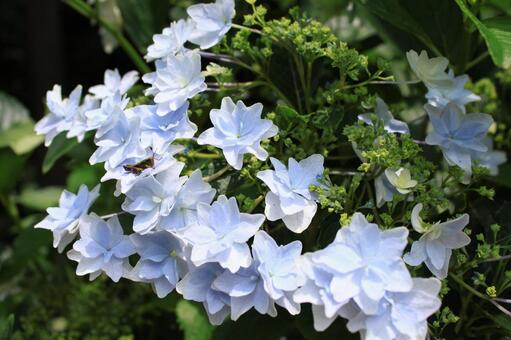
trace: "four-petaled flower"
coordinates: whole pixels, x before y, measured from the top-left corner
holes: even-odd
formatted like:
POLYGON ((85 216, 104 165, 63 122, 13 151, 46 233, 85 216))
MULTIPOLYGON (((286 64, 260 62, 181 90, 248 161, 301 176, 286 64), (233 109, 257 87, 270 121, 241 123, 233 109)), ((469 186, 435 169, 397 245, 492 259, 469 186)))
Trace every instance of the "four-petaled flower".
MULTIPOLYGON (((392 114, 389 110, 387 105, 381 98, 377 97, 376 102, 375 112, 378 119, 383 120, 385 130, 391 133, 409 134, 409 127, 405 122, 395 119, 392 114)), ((373 122, 371 118, 372 114, 370 113, 366 113, 358 115, 358 119, 364 122, 369 125, 373 125, 373 122)))
POLYGON ((404 195, 411 192, 412 188, 416 186, 418 182, 415 180, 411 179, 411 175, 409 170, 405 168, 399 168, 396 172, 391 169, 385 169, 385 175, 390 183, 391 183, 399 193, 404 195))
POLYGON ((427 52, 423 50, 419 56, 416 51, 411 50, 405 54, 410 65, 410 66, 416 75, 429 89, 434 88, 452 88, 454 81, 453 77, 446 72, 449 62, 445 57, 439 57, 429 58, 427 52))
POLYGON ((439 108, 444 108, 447 104, 452 103, 456 104, 459 108, 465 112, 465 105, 471 102, 479 101, 481 98, 465 88, 465 85, 469 79, 468 75, 464 75, 456 77, 453 76, 452 69, 449 73, 453 80, 452 86, 446 87, 436 87, 430 88, 426 95, 429 104, 439 108))
POLYGON ((89 192, 86 185, 81 185, 76 195, 66 190, 63 191, 59 200, 59 207, 51 207, 47 209, 48 215, 42 221, 35 225, 35 228, 41 228, 50 230, 53 234, 53 245, 60 253, 76 237, 81 219, 87 214, 90 207, 99 195, 100 186, 98 185, 89 192))
POLYGON ((78 262, 76 274, 80 276, 90 274, 90 280, 96 279, 103 272, 115 282, 128 273, 132 269, 128 261, 128 257, 134 254, 136 250, 129 237, 123 234, 123 230, 116 215, 106 222, 96 215, 92 214, 84 217, 80 224, 80 239, 73 244, 73 249, 66 253, 71 260, 78 262))
POLYGON ((238 170, 242 169, 243 161, 243 155, 247 153, 254 154, 259 160, 264 160, 268 157, 268 153, 260 146, 260 142, 276 135, 279 129, 270 120, 261 119, 261 115, 263 107, 259 102, 247 108, 241 100, 235 104, 229 96, 222 99, 221 108, 211 110, 210 117, 213 127, 203 132, 198 138, 198 144, 203 145, 212 145, 222 149, 227 162, 233 167, 238 170))
POLYGON ((258 231, 264 221, 264 215, 260 214, 252 214, 240 213, 235 197, 227 198, 222 195, 211 205, 200 203, 197 206, 197 222, 186 229, 183 233, 183 238, 190 243, 192 248, 191 256, 191 260, 196 266, 211 262, 215 262, 235 273, 242 267, 246 268, 250 266, 252 259, 249 247, 246 242, 258 231))
POLYGON ((235 9, 234 0, 216 0, 216 3, 204 4, 198 4, 190 6, 187 10, 187 12, 193 22, 194 26, 193 30, 189 38, 189 41, 200 46, 201 49, 207 49, 217 44, 230 29, 232 24, 232 20, 235 15, 235 9))
POLYGON ((470 243, 470 238, 462 230, 469 222, 469 215, 465 214, 455 219, 448 221, 442 223, 438 222, 432 225, 428 225, 423 222, 419 215, 423 206, 420 202, 412 210, 412 214, 411 218, 413 229, 422 235, 419 240, 412 243, 411 251, 404 256, 405 262, 410 265, 417 266, 423 262, 434 275, 442 279, 447 276, 448 268, 452 250, 464 247, 470 243))
POLYGON ((263 231, 259 231, 255 236, 252 246, 252 250, 257 269, 263 281, 266 293, 279 305, 287 309, 290 314, 295 315, 300 313, 300 304, 295 302, 292 297, 295 290, 305 282, 305 277, 299 265, 299 259, 301 254, 302 246, 301 241, 294 241, 284 246, 279 246, 272 237, 263 231))
POLYGON ((156 34, 152 37, 154 43, 147 48, 147 54, 145 57, 146 60, 151 61, 157 59, 165 58, 171 55, 184 51, 184 45, 189 38, 194 28, 193 22, 190 20, 181 19, 171 23, 170 27, 164 28, 161 34, 156 34))
POLYGON ((128 72, 122 77, 117 69, 113 70, 106 70, 104 76, 104 84, 93 86, 89 88, 89 92, 97 99, 102 99, 113 96, 118 92, 122 95, 126 94, 131 87, 139 80, 139 76, 137 71, 132 71, 128 72))
POLYGON ((154 102, 158 105, 156 113, 162 117, 172 111, 176 111, 190 98, 203 91, 206 90, 205 78, 201 72, 201 56, 195 51, 186 51, 175 55, 170 55, 166 58, 155 61, 156 68, 156 72, 150 73, 143 76, 143 81, 151 85, 146 91, 146 95, 154 95, 154 102))
POLYGON ((323 165, 324 158, 320 155, 316 154, 298 162, 294 158, 289 158, 288 163, 288 168, 275 158, 269 158, 275 170, 268 170, 260 171, 257 175, 270 189, 265 198, 265 214, 270 221, 282 219, 285 225, 291 230, 296 233, 301 233, 309 226, 317 210, 316 195, 309 189, 311 185, 319 185, 318 181, 324 170, 323 165))
POLYGON ((438 145, 441 149, 446 160, 449 165, 456 165, 463 169, 467 174, 471 174, 472 170, 472 154, 474 151, 481 152, 486 152, 489 148, 484 144, 484 139, 489 128, 493 121, 492 117, 487 114, 477 113, 465 114, 456 104, 450 103, 443 109, 439 109, 428 104, 424 105, 433 126, 433 129, 426 138, 426 142, 430 145, 438 145))
POLYGON ((185 246, 182 241, 165 231, 159 231, 143 235, 137 234, 131 235, 131 239, 140 258, 133 270, 134 275, 145 282, 150 282, 155 292, 159 298, 163 298, 173 291, 177 283, 187 272, 187 267, 185 251, 185 246))

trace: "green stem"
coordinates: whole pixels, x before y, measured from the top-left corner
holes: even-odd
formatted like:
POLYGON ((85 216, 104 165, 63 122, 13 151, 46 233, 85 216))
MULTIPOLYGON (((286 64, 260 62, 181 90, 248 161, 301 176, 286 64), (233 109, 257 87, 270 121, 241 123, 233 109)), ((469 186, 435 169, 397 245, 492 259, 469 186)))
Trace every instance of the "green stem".
POLYGON ((234 28, 241 30, 247 30, 254 33, 261 35, 265 34, 262 31, 252 28, 237 24, 232 23, 231 26, 234 28))
POLYGON ((189 157, 193 158, 212 159, 218 159, 222 157, 220 154, 213 153, 213 154, 197 152, 195 151, 190 151, 188 154, 189 157))
POLYGON ((81 0, 63 0, 63 2, 85 17, 86 17, 92 20, 96 20, 100 26, 101 26, 109 33, 114 37, 121 47, 131 59, 137 68, 141 73, 147 73, 152 72, 150 68, 145 62, 133 45, 129 41, 122 33, 107 22, 97 15, 92 7, 86 3, 81 0))
POLYGON ((211 182, 219 178, 225 174, 231 167, 232 166, 228 165, 226 166, 215 173, 209 176, 204 177, 203 181, 204 180, 206 182, 211 182))
POLYGON ((465 72, 471 68, 475 66, 489 56, 489 52, 488 50, 486 51, 471 61, 467 63, 467 65, 465 69, 465 72))

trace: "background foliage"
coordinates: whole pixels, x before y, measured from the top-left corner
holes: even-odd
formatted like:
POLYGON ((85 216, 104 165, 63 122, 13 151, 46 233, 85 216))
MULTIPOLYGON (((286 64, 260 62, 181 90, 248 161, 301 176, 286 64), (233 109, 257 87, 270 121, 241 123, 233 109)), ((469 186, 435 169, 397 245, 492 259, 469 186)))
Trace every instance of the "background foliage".
MULTIPOLYGON (((55 205, 62 188, 74 191, 83 183, 92 188, 103 174, 102 166, 90 166, 87 161, 93 146, 59 136, 46 152, 41 146, 42 139, 32 134, 34 122, 43 115, 42 99, 51 82, 62 82, 57 73, 39 74, 40 84, 30 84, 34 96, 29 98, 15 78, 30 75, 21 57, 1 51, 2 61, 12 62, 19 70, 7 70, 0 87, 0 199, 4 210, 0 214, 0 339, 93 339, 172 338, 201 339, 254 338, 276 339, 281 337, 314 339, 357 338, 348 333, 340 320, 324 333, 314 333, 309 311, 294 318, 283 312, 275 319, 248 312, 236 324, 229 322, 217 328, 210 326, 200 306, 173 296, 159 301, 148 286, 122 281, 115 285, 104 278, 91 282, 74 274, 74 265, 51 248, 51 234, 31 227, 43 217, 45 208, 55 205), (29 104, 31 111, 1 88, 8 89, 29 104)), ((472 78, 471 88, 483 98, 481 110, 492 114, 498 124, 495 128, 496 148, 509 151, 511 143, 510 123, 511 49, 511 2, 506 0, 467 1, 461 0, 357 0, 275 1, 261 1, 269 9, 271 17, 283 17, 292 6, 298 5, 312 17, 326 23, 351 47, 368 56, 373 66, 386 60, 396 79, 411 79, 404 57, 404 51, 426 49, 429 53, 446 56, 457 74, 468 73, 472 78)), ((511 321, 491 304, 492 290, 504 291, 511 286, 510 261, 483 262, 495 254, 510 252, 511 242, 511 165, 505 164, 496 178, 486 178, 484 185, 496 188, 495 195, 471 193, 465 203, 470 214, 473 240, 470 251, 476 254, 476 261, 458 258, 470 286, 454 282, 455 290, 444 290, 444 305, 452 308, 440 311, 433 324, 437 336, 447 338, 489 337, 493 334, 511 335, 511 321), (500 224, 501 230, 497 233, 494 224, 500 224)), ((56 4, 63 23, 73 34, 61 48, 62 54, 56 54, 51 40, 46 41, 47 49, 32 52, 37 56, 56 57, 56 61, 71 58, 64 63, 73 75, 64 80, 65 89, 83 81, 85 86, 100 83, 104 67, 120 66, 122 72, 135 67, 119 47, 109 56, 102 55, 95 21, 103 21, 114 30, 121 32, 143 55, 153 36, 172 20, 182 17, 192 0, 116 0, 121 16, 111 16, 106 9, 97 12, 93 25, 61 4, 56 4), (81 28, 73 32, 75 23, 81 28), (90 62, 99 55, 97 63, 90 62)), ((378 87, 377 92, 397 110, 406 106, 419 107, 423 100, 423 88, 403 86, 378 87)), ((17 52, 16 34, 26 29, 11 23, 16 16, 24 16, 26 8, 18 2, 0 4, 0 24, 11 27, 12 36, 1 37, 2 50, 17 52)), ((328 123, 338 126, 353 122, 359 109, 358 100, 366 92, 349 93, 354 98, 341 98, 342 106, 329 103, 338 121, 328 123)), ((269 75, 295 106, 301 105, 301 96, 293 91, 280 64, 269 69, 269 75)), ((119 204, 109 192, 113 192, 113 183, 107 183, 95 210, 98 214, 109 213, 119 204)), ((288 108, 279 106, 275 112, 282 125, 306 119, 288 108)), ((252 95, 265 103, 271 94, 264 90, 251 89, 252 95)), ((334 129, 323 140, 341 138, 340 131, 334 129)), ((248 13, 248 5, 238 2, 238 12, 248 13)), ((108 35, 101 31, 103 44, 108 50, 108 35)), ((315 80, 329 76, 314 71, 315 80)), ((327 92, 314 100, 330 100, 327 92)), ((324 127, 324 121, 311 122, 324 127)), ((349 76, 357 77, 355 70, 349 76)))

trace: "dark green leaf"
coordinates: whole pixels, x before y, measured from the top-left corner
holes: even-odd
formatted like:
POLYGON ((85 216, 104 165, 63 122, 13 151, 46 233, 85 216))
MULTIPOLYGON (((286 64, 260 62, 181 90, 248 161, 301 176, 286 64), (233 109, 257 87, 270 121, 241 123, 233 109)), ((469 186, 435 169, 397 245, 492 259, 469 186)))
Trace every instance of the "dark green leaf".
POLYGON ((29 111, 15 98, 5 93, 0 91, 0 131, 6 130, 16 123, 22 123, 30 121, 29 111))
POLYGON ((464 0, 456 0, 456 2, 465 15, 468 17, 477 28, 485 40, 489 52, 495 64, 501 67, 506 68, 511 67, 511 17, 499 17, 487 19, 483 21, 479 20, 475 14, 470 9, 464 0))
POLYGON ((67 139, 65 136, 65 133, 61 133, 56 137, 48 148, 46 155, 43 162, 42 169, 43 173, 47 173, 54 166, 55 162, 72 150, 75 147, 79 144, 75 138, 71 139, 67 139))
POLYGON ((0 151, 0 162, 2 169, 0 172, 0 192, 4 193, 8 193, 17 183, 18 178, 23 174, 23 168, 26 162, 26 156, 16 156, 10 149, 5 149, 0 151))
POLYGON ((67 187, 71 192, 75 192, 79 189, 80 185, 85 184, 90 189, 99 183, 101 178, 104 174, 104 169, 102 164, 98 164, 92 165, 86 164, 72 170, 67 179, 67 187))
POLYGON ((6 319, 2 320, 0 320, 0 340, 7 340, 11 339, 11 335, 13 330, 15 318, 13 314, 10 314, 6 319))

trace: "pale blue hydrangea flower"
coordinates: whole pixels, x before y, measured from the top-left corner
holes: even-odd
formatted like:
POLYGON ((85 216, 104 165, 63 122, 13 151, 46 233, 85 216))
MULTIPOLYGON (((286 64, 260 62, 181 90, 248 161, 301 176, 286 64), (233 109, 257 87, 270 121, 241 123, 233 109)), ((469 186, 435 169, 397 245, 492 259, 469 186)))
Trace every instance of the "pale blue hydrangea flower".
POLYGON ((63 191, 60 197, 58 207, 51 207, 47 209, 48 216, 43 219, 42 221, 35 225, 35 228, 40 228, 52 231, 53 235, 53 245, 60 253, 71 242, 74 240, 78 232, 80 220, 87 214, 89 209, 99 195, 100 186, 98 185, 89 192, 87 185, 81 185, 76 195, 66 190, 63 191))
POLYGON ((351 299, 367 314, 375 314, 379 304, 386 292, 404 292, 410 290, 412 285, 411 277, 401 257, 403 250, 407 244, 408 230, 402 226, 381 232, 377 225, 368 222, 362 214, 356 212, 352 217, 350 225, 339 230, 332 245, 320 252, 320 261, 332 271, 336 273, 330 284, 331 293, 337 303, 345 303, 351 299))
POLYGON ((61 85, 55 85, 52 90, 47 92, 46 97, 46 104, 50 113, 42 118, 35 126, 36 133, 40 135, 45 135, 45 146, 49 146, 53 140, 60 132, 69 130, 76 115, 77 115, 80 104, 82 90, 82 86, 78 85, 70 94, 69 98, 62 98, 61 89, 61 85))
POLYGON ((413 200, 413 194, 410 194, 411 189, 417 185, 417 181, 411 179, 409 170, 407 169, 401 168, 396 171, 387 168, 386 171, 377 177, 374 182, 375 186, 376 202, 377 207, 379 208, 385 204, 385 202, 392 202, 394 195, 403 195, 408 194, 408 199, 409 201, 413 200))
POLYGON ((305 277, 301 269, 299 263, 303 244, 299 241, 295 241, 284 246, 278 246, 276 242, 265 231, 260 231, 255 235, 252 247, 254 261, 257 265, 257 269, 264 283, 264 289, 275 302, 275 303, 288 310, 289 314, 296 315, 300 313, 300 304, 294 301, 292 297, 297 288, 301 286, 305 283, 305 277))
POLYGON ((323 165, 324 159, 322 155, 316 154, 297 162, 294 158, 289 158, 288 163, 289 168, 274 158, 269 158, 275 170, 265 170, 257 173, 257 177, 263 181, 270 189, 265 198, 265 216, 271 221, 282 219, 287 228, 296 233, 301 233, 309 226, 317 210, 317 205, 315 201, 317 199, 317 195, 309 190, 310 185, 320 185, 318 181, 323 174, 324 169, 323 165))
POLYGON ((430 105, 440 108, 444 108, 447 104, 451 102, 457 105, 462 110, 465 112, 465 105, 471 102, 479 101, 481 98, 465 88, 465 85, 469 79, 468 75, 464 75, 456 77, 453 76, 452 69, 449 73, 453 80, 452 86, 440 88, 434 87, 429 89, 426 96, 430 105))
POLYGON ((73 249, 66 253, 71 260, 78 262, 76 274, 80 276, 90 274, 90 280, 94 280, 103 272, 115 282, 118 282, 120 278, 126 275, 132 269, 127 258, 136 252, 135 248, 131 241, 129 236, 123 234, 123 230, 116 215, 106 222, 96 215, 92 214, 83 217, 80 223, 80 239, 73 244, 73 249))
POLYGON ((430 271, 437 277, 442 279, 447 276, 450 258, 453 249, 461 248, 469 244, 471 240, 462 230, 469 222, 469 215, 465 214, 455 219, 440 223, 440 222, 430 225, 423 222, 419 215, 424 205, 420 203, 413 208, 411 218, 413 229, 422 235, 419 240, 412 243, 411 251, 407 254, 405 254, 404 259, 406 263, 413 266, 417 266, 424 262, 430 271))
POLYGON ((488 149, 486 152, 482 152, 472 151, 472 159, 478 161, 480 166, 489 169, 490 175, 494 176, 498 175, 500 165, 506 163, 507 159, 507 155, 504 151, 494 150, 492 137, 485 136, 482 141, 488 149))
POLYGON ((194 24, 194 28, 189 39, 189 41, 200 46, 201 49, 207 49, 217 44, 230 29, 232 24, 232 20, 235 15, 235 7, 234 0, 216 0, 215 3, 201 4, 192 5, 187 10, 187 12, 194 24))
POLYGON ((242 315, 254 307, 260 314, 267 314, 274 317, 278 314, 273 300, 264 289, 264 283, 257 269, 258 264, 253 262, 251 266, 247 268, 241 268, 235 274, 226 269, 221 275, 217 277, 213 283, 213 288, 223 292, 230 296, 231 314, 231 318, 234 322, 242 315))
POLYGON ((162 116, 156 114, 157 109, 157 105, 144 105, 136 106, 126 111, 127 116, 141 117, 141 143, 143 147, 150 148, 154 152, 161 155, 165 153, 171 142, 178 138, 184 138, 188 139, 193 137, 197 130, 197 126, 189 120, 187 110, 190 103, 186 102, 182 106, 175 111, 169 111, 166 115, 162 116))
POLYGON ((160 227, 165 230, 179 234, 187 227, 197 223, 197 205, 200 203, 210 205, 216 193, 216 190, 212 188, 210 184, 205 182, 202 177, 201 171, 197 169, 189 177, 179 191, 176 197, 174 207, 168 216, 163 219, 160 227))
POLYGON ((144 282, 150 282, 153 289, 159 298, 163 298, 173 291, 178 281, 186 274, 188 270, 185 247, 184 243, 176 237, 165 231, 159 231, 143 235, 135 234, 130 236, 137 252, 141 257, 133 269, 133 274, 144 282))
POLYGON ((157 114, 163 116, 169 113, 169 111, 176 111, 190 98, 201 92, 206 90, 205 78, 201 72, 201 58, 197 51, 187 51, 174 55, 170 55, 166 58, 155 61, 156 68, 156 72, 150 73, 143 76, 143 81, 152 86, 145 91, 146 95, 153 95, 155 103, 158 105, 157 114))
POLYGON ((228 198, 222 194, 214 203, 210 205, 203 203, 197 204, 197 223, 193 224, 186 229, 183 234, 183 238, 192 245, 191 260, 196 266, 211 262, 217 262, 223 267, 234 273, 238 271, 241 267, 246 267, 250 266, 252 259, 249 247, 246 242, 258 231, 264 221, 264 215, 260 214, 252 214, 240 213, 235 197, 228 198))
POLYGON ((185 299, 203 303, 203 305, 208 315, 209 321, 214 325, 220 325, 230 313, 230 299, 229 295, 214 288, 212 283, 226 270, 216 263, 207 263, 190 271, 177 285, 176 289, 185 299))
POLYGON ((170 227, 166 225, 165 220, 172 211, 176 202, 176 196, 186 180, 185 176, 179 177, 184 165, 182 162, 174 162, 166 170, 155 175, 148 176, 137 181, 133 186, 126 194, 126 198, 122 205, 123 210, 135 216, 133 223, 133 230, 137 233, 145 234, 153 230, 157 227, 163 228, 170 227))
POLYGON ((76 137, 78 142, 82 142, 84 138, 87 131, 89 131, 89 127, 88 120, 86 115, 89 111, 98 109, 100 101, 88 95, 84 99, 82 104, 78 108, 77 112, 67 130, 68 131, 66 135, 67 138, 71 138, 76 137))
POLYGON ((395 293, 388 293, 382 301, 376 314, 368 315, 361 311, 355 306, 349 306, 351 310, 347 311, 345 316, 349 319, 347 326, 348 330, 354 333, 359 331, 362 338, 366 340, 392 340, 396 339, 411 340, 427 339, 428 325, 427 319, 437 311, 441 305, 441 300, 437 297, 441 287, 440 281, 434 278, 413 278, 413 287, 410 291, 395 293))
POLYGON ((123 113, 129 102, 129 100, 126 96, 122 96, 119 91, 115 93, 115 94, 102 100, 100 107, 88 111, 84 114, 86 118, 87 126, 87 130, 100 130, 96 133, 96 137, 100 137, 105 132, 109 130, 113 124, 123 113))
POLYGON ((134 158, 146 156, 146 150, 140 145, 140 117, 135 117, 128 119, 123 113, 115 121, 110 127, 104 127, 105 131, 98 130, 96 134, 95 143, 98 147, 89 160, 90 164, 95 164, 103 162, 107 162, 112 167, 116 167, 129 158, 134 158))
POLYGON ((479 152, 484 152, 488 151, 488 147, 484 143, 484 138, 493 120, 491 116, 487 114, 477 113, 465 114, 456 104, 450 103, 443 109, 439 109, 426 103, 425 108, 430 118, 433 128, 426 138, 426 143, 430 145, 438 145, 441 149, 446 160, 449 165, 456 165, 463 169, 467 174, 471 174, 472 170, 472 154, 474 151, 479 152))
POLYGON ((203 132, 198 138, 198 144, 203 145, 212 145, 222 149, 227 162, 233 167, 239 171, 242 167, 244 154, 249 153, 255 155, 259 160, 264 160, 268 157, 268 153, 260 145, 260 141, 277 135, 278 129, 271 120, 261 119, 261 115, 263 107, 259 102, 247 108, 241 100, 235 104, 229 96, 222 99, 221 108, 211 110, 210 117, 213 127, 203 132))
POLYGON ((419 56, 416 51, 411 50, 405 54, 410 66, 416 75, 429 89, 436 88, 453 88, 454 78, 446 72, 449 62, 445 57, 439 57, 429 58, 427 52, 423 50, 419 56))
POLYGON ((392 185, 385 174, 386 173, 382 173, 382 174, 375 178, 374 182, 375 188, 375 194, 376 204, 378 208, 382 207, 386 202, 392 202, 394 195, 398 195, 396 188, 392 185))
POLYGON ((184 150, 184 147, 180 145, 171 145, 165 150, 165 154, 161 156, 153 153, 151 150, 147 150, 145 155, 135 158, 131 158, 125 159, 122 163, 115 167, 112 167, 107 161, 104 165, 106 171, 104 175, 101 179, 101 183, 112 179, 117 180, 116 187, 114 194, 116 196, 127 193, 137 181, 150 176, 155 175, 166 170, 173 164, 177 162, 174 155, 184 150), (130 167, 132 167, 138 163, 143 162, 148 160, 152 160, 152 165, 145 168, 139 172, 130 171, 130 167))
POLYGON ((102 99, 113 96, 118 92, 122 95, 126 94, 131 87, 139 80, 139 76, 137 71, 132 71, 128 72, 122 77, 117 69, 113 70, 106 70, 104 76, 104 84, 93 86, 89 88, 89 92, 97 99, 102 99))
MULTIPOLYGON (((380 97, 376 98, 376 103, 375 112, 378 119, 383 120, 384 124, 384 129, 390 133, 394 133, 409 134, 409 127, 405 122, 395 119, 392 114, 389 110, 387 105, 380 97)), ((358 119, 364 122, 369 125, 374 125, 371 119, 372 113, 366 113, 358 115, 358 119)))
POLYGON ((186 43, 194 29, 194 23, 189 19, 181 19, 171 23, 170 27, 164 28, 161 34, 157 34, 153 36, 153 44, 147 48, 147 54, 145 57, 146 60, 151 61, 168 57, 170 55, 174 55, 185 50, 184 45, 186 43))

